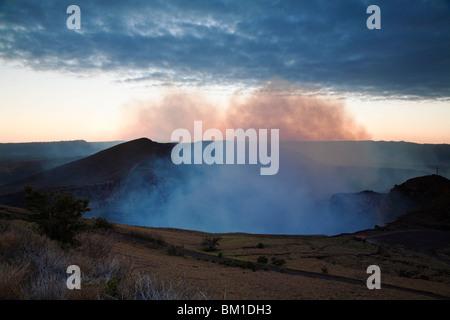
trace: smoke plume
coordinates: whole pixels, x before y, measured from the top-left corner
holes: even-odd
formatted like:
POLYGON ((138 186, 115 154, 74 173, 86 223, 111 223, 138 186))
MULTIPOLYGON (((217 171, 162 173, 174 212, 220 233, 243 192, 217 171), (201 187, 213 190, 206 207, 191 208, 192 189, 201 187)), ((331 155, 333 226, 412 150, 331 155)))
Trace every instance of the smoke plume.
MULTIPOLYGON (((282 142, 280 149, 280 170, 275 176, 260 176, 258 167, 250 165, 175 165, 171 163, 152 164, 159 184, 143 187, 139 177, 130 177, 126 192, 127 196, 120 204, 118 209, 121 213, 114 220, 125 223, 151 226, 172 227, 218 232, 288 233, 307 234, 318 233, 333 234, 371 225, 377 221, 353 222, 352 226, 340 213, 324 211, 316 205, 334 193, 348 189, 348 183, 340 179, 330 167, 317 164, 311 159, 286 145, 282 142)), ((203 130, 211 128, 218 129, 224 133, 226 129, 279 129, 280 139, 285 141, 326 140, 351 140, 366 139, 370 137, 363 127, 359 126, 347 111, 343 100, 324 96, 299 94, 299 87, 285 82, 270 82, 249 94, 235 93, 220 103, 203 93, 168 90, 158 100, 130 102, 124 109, 124 124, 122 132, 124 138, 132 139, 144 136, 160 142, 169 141, 174 129, 185 128, 192 132, 194 121, 202 120, 203 130)))
POLYGON ((278 81, 268 83, 250 94, 243 94, 237 93, 229 96, 224 106, 220 106, 212 99, 203 93, 195 92, 189 93, 171 90, 164 93, 159 101, 134 101, 125 106, 124 113, 124 123, 121 134, 125 139, 132 139, 144 136, 157 141, 169 141, 172 132, 179 128, 186 128, 192 132, 194 120, 202 120, 204 130, 211 128, 219 129, 224 133, 226 128, 233 129, 280 129, 280 140, 301 141, 325 140, 329 141, 340 140, 361 140, 370 138, 365 128, 357 124, 350 113, 346 110, 344 101, 338 98, 306 95, 299 94, 299 89, 293 85, 278 81))

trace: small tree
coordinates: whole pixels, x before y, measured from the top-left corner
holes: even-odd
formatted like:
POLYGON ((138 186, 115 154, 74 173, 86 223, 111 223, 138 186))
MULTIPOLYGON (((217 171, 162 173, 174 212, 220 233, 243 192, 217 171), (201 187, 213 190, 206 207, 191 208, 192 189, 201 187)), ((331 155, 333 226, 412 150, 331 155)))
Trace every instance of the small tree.
POLYGON ((203 246, 205 251, 214 251, 216 250, 216 246, 220 245, 219 244, 218 242, 220 239, 219 237, 215 237, 209 238, 211 237, 205 237, 202 243, 203 246))
POLYGON ((57 193, 51 192, 47 193, 43 193, 29 186, 25 186, 25 201, 27 208, 35 214, 32 219, 34 220, 41 231, 52 239, 63 243, 74 244, 74 238, 82 225, 79 220, 85 212, 90 211, 88 199, 78 199, 71 193, 57 193))

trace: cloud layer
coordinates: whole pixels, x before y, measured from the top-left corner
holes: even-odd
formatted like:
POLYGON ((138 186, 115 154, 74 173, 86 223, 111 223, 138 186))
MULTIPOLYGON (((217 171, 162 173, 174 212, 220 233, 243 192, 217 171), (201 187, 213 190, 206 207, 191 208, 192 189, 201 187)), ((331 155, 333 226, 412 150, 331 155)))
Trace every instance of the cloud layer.
POLYGON ((449 97, 450 91, 450 3, 444 0, 422 1, 375 1, 381 8, 382 30, 367 30, 366 25, 368 1, 358 0, 334 1, 191 1, 95 1, 77 0, 76 4, 81 8, 81 31, 75 31, 66 29, 67 8, 73 1, 56 1, 7 0, 0 3, 0 58, 26 65, 39 70, 59 70, 78 73, 113 72, 119 81, 152 83, 160 85, 175 84, 201 85, 210 84, 261 84, 276 76, 293 83, 313 83, 329 89, 367 94, 424 97, 449 97))

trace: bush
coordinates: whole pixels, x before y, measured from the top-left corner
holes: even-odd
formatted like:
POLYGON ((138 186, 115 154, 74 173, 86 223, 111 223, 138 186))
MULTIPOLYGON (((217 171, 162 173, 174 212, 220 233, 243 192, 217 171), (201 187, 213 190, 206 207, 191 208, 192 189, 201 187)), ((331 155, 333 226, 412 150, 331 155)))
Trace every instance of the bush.
POLYGON ((278 259, 273 257, 271 260, 272 264, 276 266, 281 266, 285 264, 285 260, 283 259, 278 259))
POLYGON ((107 219, 102 217, 98 217, 97 219, 96 217, 94 224, 94 228, 99 229, 108 230, 113 228, 113 225, 107 221, 107 219))
POLYGON ((202 243, 202 244, 204 247, 204 251, 214 251, 218 249, 215 247, 219 245, 218 241, 220 240, 220 237, 215 237, 209 238, 211 237, 205 237, 202 243))
POLYGON ((182 246, 170 245, 167 249, 167 254, 173 256, 184 256, 184 247, 182 246))
POLYGON ((118 277, 114 277, 108 280, 104 279, 100 279, 100 283, 101 289, 100 294, 100 298, 103 299, 109 300, 110 299, 116 299, 120 298, 120 294, 119 281, 118 277))
POLYGON ((262 264, 266 264, 268 261, 268 259, 264 256, 260 256, 259 258, 258 256, 257 262, 262 264))
POLYGON ((228 259, 219 262, 220 265, 224 265, 230 267, 239 267, 243 269, 250 269, 254 271, 258 270, 257 269, 256 264, 250 261, 244 261, 232 260, 228 259))
POLYGON ((168 280, 163 278, 147 274, 138 274, 132 281, 131 285, 133 289, 128 298, 134 300, 184 300, 203 299, 208 297, 203 292, 198 289, 196 291, 192 291, 187 284, 183 280, 179 281, 168 280))
POLYGON ((87 231, 81 233, 77 235, 75 239, 81 245, 76 249, 84 255, 88 257, 96 260, 108 257, 110 255, 112 248, 112 235, 107 231, 99 231, 95 232, 91 231, 87 231))
POLYGON ((82 226, 80 219, 85 212, 89 211, 89 199, 78 199, 71 193, 42 193, 29 186, 25 187, 25 201, 28 209, 34 213, 32 219, 43 233, 52 239, 60 242, 63 244, 68 243, 73 245, 75 236, 82 226))

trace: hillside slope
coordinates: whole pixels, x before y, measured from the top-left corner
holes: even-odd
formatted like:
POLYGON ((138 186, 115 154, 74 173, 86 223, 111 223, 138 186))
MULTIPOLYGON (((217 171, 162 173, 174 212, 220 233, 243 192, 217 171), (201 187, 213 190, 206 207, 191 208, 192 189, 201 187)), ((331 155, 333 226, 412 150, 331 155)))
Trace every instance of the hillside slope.
MULTIPOLYGON (((120 144, 99 152, 95 154, 72 162, 11 183, 5 185, 0 187, 0 195, 3 195, 3 203, 16 204, 20 199, 24 186, 30 185, 38 189, 65 188, 71 191, 86 189, 81 193, 89 193, 89 189, 94 185, 97 189, 101 189, 106 185, 111 186, 123 180, 131 170, 139 166, 147 166, 151 176, 151 161, 156 159, 168 157, 173 145, 169 143, 165 144, 157 143, 146 138, 142 138, 120 144)), ((109 190, 97 190, 107 192, 109 190)))

